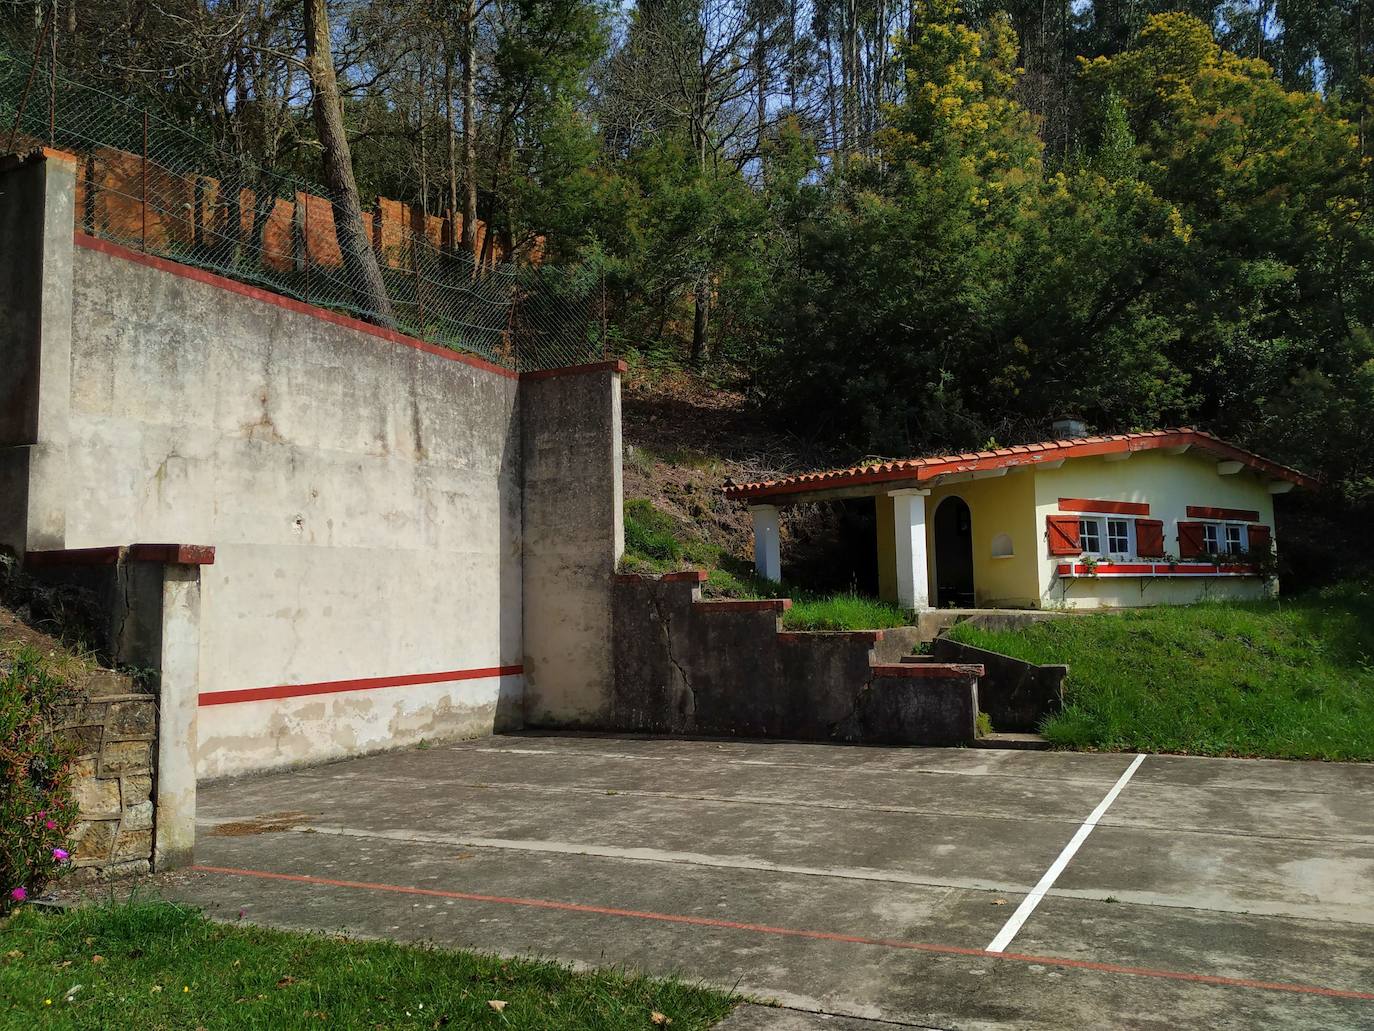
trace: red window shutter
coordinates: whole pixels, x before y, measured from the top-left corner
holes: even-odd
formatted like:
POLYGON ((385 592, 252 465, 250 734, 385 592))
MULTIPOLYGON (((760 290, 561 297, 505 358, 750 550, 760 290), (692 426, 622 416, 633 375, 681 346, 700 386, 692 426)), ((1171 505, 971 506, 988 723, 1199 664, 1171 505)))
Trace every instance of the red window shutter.
POLYGON ((1081 553, 1079 526, 1078 516, 1061 516, 1049 515, 1047 519, 1047 536, 1050 555, 1077 555, 1081 553))
POLYGON ((1163 522, 1159 520, 1143 519, 1136 519, 1135 523, 1136 533, 1136 552, 1139 557, 1150 557, 1154 558, 1163 557, 1165 552, 1164 547, 1163 522))
POLYGON ((1250 524, 1248 528, 1248 552, 1269 555, 1271 548, 1271 530, 1267 525, 1257 524, 1250 524))
POLYGON ((1187 522, 1179 521, 1178 528, 1179 554, 1181 558, 1194 558, 1204 555, 1206 550, 1203 531, 1203 524, 1198 522, 1187 522))

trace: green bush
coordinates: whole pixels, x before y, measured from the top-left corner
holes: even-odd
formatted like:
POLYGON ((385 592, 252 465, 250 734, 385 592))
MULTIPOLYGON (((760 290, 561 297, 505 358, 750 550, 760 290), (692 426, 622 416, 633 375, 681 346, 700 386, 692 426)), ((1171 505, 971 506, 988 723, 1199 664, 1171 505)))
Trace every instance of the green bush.
POLYGON ((0 914, 38 893, 55 875, 68 857, 63 847, 77 815, 72 792, 72 757, 70 749, 55 739, 52 729, 53 708, 63 699, 65 684, 44 668, 40 654, 27 648, 10 657, 0 656, 0 891, 0 914))

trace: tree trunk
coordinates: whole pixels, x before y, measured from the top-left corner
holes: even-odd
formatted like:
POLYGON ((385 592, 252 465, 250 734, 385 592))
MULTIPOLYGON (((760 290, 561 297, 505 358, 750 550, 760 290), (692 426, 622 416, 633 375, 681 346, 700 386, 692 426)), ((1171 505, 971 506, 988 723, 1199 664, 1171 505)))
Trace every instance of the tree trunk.
POLYGON ((690 360, 693 366, 699 369, 704 366, 709 354, 709 341, 708 334, 710 299, 710 278, 708 273, 703 271, 697 281, 694 292, 694 318, 693 335, 690 360))
POLYGON ((859 66, 858 56, 857 5, 855 0, 843 0, 841 7, 842 14, 841 69, 843 129, 845 153, 853 153, 857 148, 860 136, 857 115, 857 98, 859 66))
POLYGON ((475 112, 476 104, 475 72, 476 54, 476 17, 475 0, 466 0, 462 40, 462 95, 463 167, 464 197, 461 236, 461 248, 475 255, 476 247, 477 200, 477 149, 475 112))
POLYGON ((761 154, 765 143, 767 119, 767 99, 766 26, 763 0, 758 0, 755 49, 756 123, 756 151, 761 154))
POLYGON ((448 232, 445 246, 451 251, 455 249, 458 242, 455 223, 458 218, 458 196, 459 192, 457 166, 456 137, 454 118, 453 91, 454 87, 453 74, 454 54, 446 39, 445 43, 443 84, 445 99, 445 112, 447 163, 447 206, 448 232))
POLYGON ((378 264, 363 224, 361 208, 342 116, 341 102, 335 72, 325 0, 304 0, 306 56, 312 92, 313 115, 321 146, 325 179, 330 190, 336 229, 346 271, 363 309, 372 313, 379 324, 395 328, 395 319, 378 264))

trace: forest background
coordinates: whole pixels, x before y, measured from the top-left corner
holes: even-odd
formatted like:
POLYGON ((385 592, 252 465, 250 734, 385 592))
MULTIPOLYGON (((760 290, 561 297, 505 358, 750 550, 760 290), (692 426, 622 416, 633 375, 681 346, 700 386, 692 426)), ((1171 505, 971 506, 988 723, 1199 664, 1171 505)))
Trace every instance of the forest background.
POLYGON ((428 213, 457 212, 452 249, 476 249, 481 221, 506 253, 589 270, 605 282, 602 313, 610 348, 646 369, 675 369, 743 395, 764 421, 853 456, 908 456, 1044 438, 1054 417, 1076 416, 1102 432, 1194 424, 1324 478, 1323 492, 1287 503, 1286 562, 1306 582, 1374 570, 1374 457, 1374 224, 1370 220, 1374 31, 1361 0, 1237 0, 1159 4, 1122 0, 838 0, 398 0, 337 4, 308 0, 0 0, 0 40, 12 55, 50 50, 62 75, 147 107, 265 169, 324 181, 365 210, 379 195, 407 200, 428 213))

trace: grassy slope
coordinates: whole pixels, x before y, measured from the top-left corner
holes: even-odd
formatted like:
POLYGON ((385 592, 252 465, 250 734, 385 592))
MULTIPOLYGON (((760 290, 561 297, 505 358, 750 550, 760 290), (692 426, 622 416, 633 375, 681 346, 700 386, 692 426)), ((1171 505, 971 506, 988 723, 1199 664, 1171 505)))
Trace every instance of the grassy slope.
POLYGON ((613 972, 575 973, 557 964, 441 951, 382 942, 364 942, 211 923, 192 910, 160 902, 49 913, 24 908, 0 928, 0 1006, 4 1027, 278 1029, 337 1027, 634 1029, 671 1026, 674 1031, 709 1027, 732 1009, 730 997, 698 987, 613 972), (671 1018, 671 1025, 653 1023, 655 1012, 671 1018), (488 1004, 489 999, 507 1003, 499 1012, 488 1004))
MULTIPOLYGON (((909 615, 896 606, 849 593, 817 593, 757 579, 752 566, 752 525, 744 506, 726 501, 720 487, 728 476, 740 482, 777 475, 785 469, 818 467, 838 461, 834 455, 812 449, 767 429, 752 415, 741 397, 681 373, 649 377, 642 368, 630 373, 625 390, 625 537, 627 550, 622 569, 655 574, 689 567, 707 571, 706 596, 742 598, 791 597, 794 603, 783 622, 790 629, 821 630, 874 629, 909 624, 909 615)), ((825 512, 812 517, 824 521, 825 512)))
POLYGON ((1076 617, 1040 623, 1016 632, 987 632, 962 624, 950 633, 957 640, 1036 662, 1068 662, 1066 711, 1048 721, 1043 732, 1054 742, 1067 747, 1226 755, 1374 761, 1374 589, 1346 585, 1292 601, 1164 607, 1076 617))
POLYGON ((704 592, 709 596, 739 598, 792 598, 793 606, 784 615, 784 627, 794 630, 839 630, 880 629, 911 624, 911 615, 899 606, 853 593, 813 593, 787 584, 764 581, 755 576, 752 565, 694 534, 646 499, 635 499, 625 503, 625 529, 626 555, 621 567, 628 571, 660 573, 682 568, 704 569, 709 573, 704 592))

